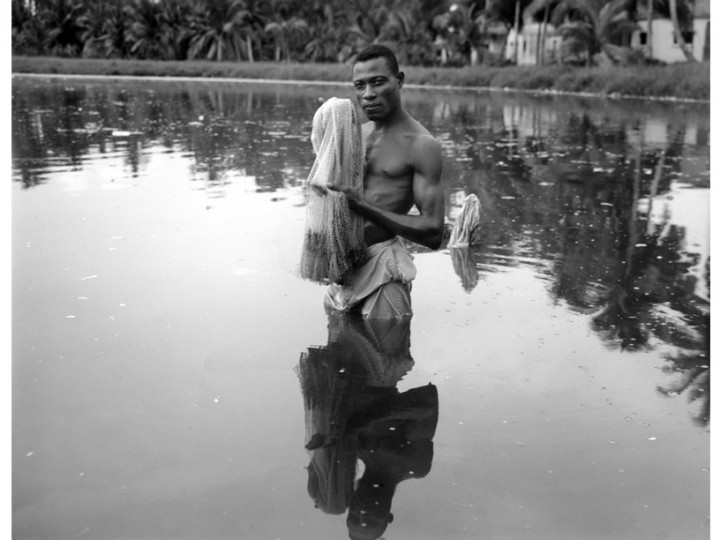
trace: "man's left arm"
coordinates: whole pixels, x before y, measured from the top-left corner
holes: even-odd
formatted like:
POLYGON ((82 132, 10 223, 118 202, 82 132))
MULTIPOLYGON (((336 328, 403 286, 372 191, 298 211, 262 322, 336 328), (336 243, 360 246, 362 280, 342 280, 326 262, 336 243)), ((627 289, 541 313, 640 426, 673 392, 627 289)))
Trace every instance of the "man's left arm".
POLYGON ((439 143, 430 135, 416 137, 410 148, 410 156, 414 170, 412 188, 414 202, 419 211, 419 215, 400 214, 376 206, 359 197, 357 191, 348 188, 327 186, 331 189, 345 192, 350 208, 390 232, 433 249, 438 249, 442 242, 444 227, 444 190, 441 182, 442 164, 442 155, 439 143))
POLYGON ((440 144, 430 136, 419 137, 413 145, 413 155, 415 167, 413 182, 413 195, 415 204, 420 213, 419 217, 421 226, 417 232, 423 237, 419 239, 407 237, 433 249, 438 249, 442 242, 444 229, 445 209, 444 205, 445 201, 444 190, 441 178, 442 172, 442 155, 440 144))

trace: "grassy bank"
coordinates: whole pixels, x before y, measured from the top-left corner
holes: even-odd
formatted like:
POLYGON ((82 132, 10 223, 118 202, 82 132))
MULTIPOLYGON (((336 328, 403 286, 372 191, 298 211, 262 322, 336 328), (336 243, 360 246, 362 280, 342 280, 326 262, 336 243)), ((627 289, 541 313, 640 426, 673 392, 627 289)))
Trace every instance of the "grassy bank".
MULTIPOLYGON (((486 88, 498 88, 588 93, 603 96, 623 96, 704 100, 710 100, 710 63, 697 64, 678 64, 663 66, 602 67, 586 68, 566 66, 500 67, 432 68, 410 67, 404 68, 409 84, 486 88)), ((304 64, 228 62, 108 60, 57 58, 53 57, 12 57, 12 69, 13 73, 29 73, 181 77, 196 77, 349 82, 350 68, 347 64, 304 64)))

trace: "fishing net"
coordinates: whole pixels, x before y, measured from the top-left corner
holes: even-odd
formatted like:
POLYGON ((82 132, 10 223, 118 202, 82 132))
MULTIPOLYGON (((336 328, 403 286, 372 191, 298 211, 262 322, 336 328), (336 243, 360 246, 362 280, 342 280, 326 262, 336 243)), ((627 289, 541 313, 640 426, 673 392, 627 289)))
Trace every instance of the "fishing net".
POLYGON ((473 241, 473 236, 479 228, 480 222, 480 202, 478 198, 475 194, 470 194, 464 199, 462 208, 454 223, 448 243, 448 248, 468 247, 473 241))
POLYGON ((314 116, 311 140, 316 157, 306 183, 307 208, 304 240, 300 265, 300 274, 302 278, 321 283, 342 283, 344 275, 366 257, 366 247, 364 243, 362 218, 350 210, 344 194, 327 189, 328 185, 343 186, 359 189, 362 197, 364 169, 364 155, 360 123, 351 101, 347 99, 331 98, 320 106, 314 116))

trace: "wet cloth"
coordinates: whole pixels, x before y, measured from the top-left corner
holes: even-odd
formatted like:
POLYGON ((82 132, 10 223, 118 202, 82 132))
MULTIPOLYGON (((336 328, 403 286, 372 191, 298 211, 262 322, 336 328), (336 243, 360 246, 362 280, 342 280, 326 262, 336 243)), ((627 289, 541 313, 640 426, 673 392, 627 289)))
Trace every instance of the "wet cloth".
POLYGON ((355 188, 362 197, 364 169, 364 155, 360 121, 351 100, 332 97, 322 104, 314 115, 311 140, 316 157, 306 182, 306 217, 305 232, 300 264, 300 274, 303 278, 321 283, 342 283, 345 274, 365 258, 366 247, 364 241, 362 217, 350 210, 345 194, 327 189, 329 185, 355 188))
POLYGON ((347 275, 343 285, 331 284, 328 288, 325 298, 326 309, 337 311, 361 311, 363 316, 380 318, 403 317, 412 315, 410 296, 411 282, 416 277, 416 268, 413 261, 413 257, 399 237, 395 237, 387 241, 371 245, 368 249, 368 257, 366 261, 347 275))

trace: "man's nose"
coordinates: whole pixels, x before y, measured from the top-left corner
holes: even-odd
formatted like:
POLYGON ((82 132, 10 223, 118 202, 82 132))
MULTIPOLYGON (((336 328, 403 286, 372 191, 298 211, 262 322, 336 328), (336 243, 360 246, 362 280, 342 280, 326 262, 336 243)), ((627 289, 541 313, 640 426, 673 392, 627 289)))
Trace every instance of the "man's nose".
POLYGON ((374 91, 370 85, 366 86, 362 93, 362 98, 365 100, 370 100, 375 99, 376 95, 374 91))

